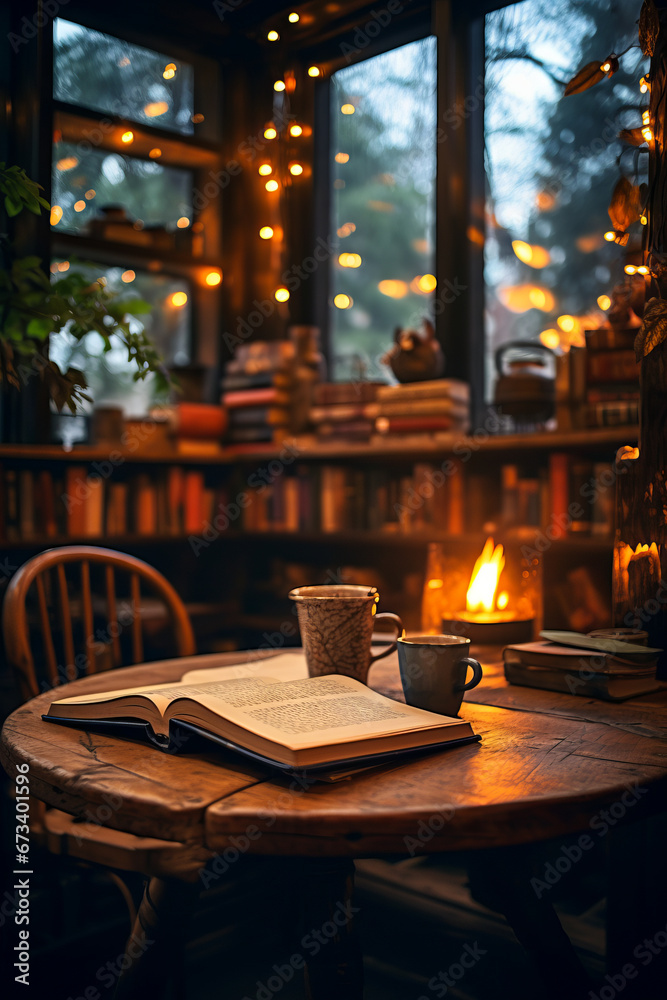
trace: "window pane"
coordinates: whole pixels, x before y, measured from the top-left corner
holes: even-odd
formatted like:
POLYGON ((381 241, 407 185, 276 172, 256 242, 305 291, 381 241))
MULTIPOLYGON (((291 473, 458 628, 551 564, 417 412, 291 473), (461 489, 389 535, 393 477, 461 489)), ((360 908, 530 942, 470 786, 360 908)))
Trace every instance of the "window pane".
POLYGON ((624 276, 625 253, 641 248, 641 223, 631 226, 628 248, 605 241, 604 234, 612 229, 607 210, 620 170, 636 184, 646 181, 646 155, 616 138, 620 128, 637 125, 648 102, 639 92, 639 80, 645 67, 639 48, 634 47, 620 59, 620 71, 581 94, 563 97, 563 84, 585 64, 637 43, 637 3, 625 0, 526 0, 486 16, 486 79, 485 134, 487 155, 486 306, 486 367, 487 399, 491 399, 494 369, 492 352, 506 341, 541 338, 550 346, 557 344, 567 351, 572 344, 583 344, 583 329, 599 326, 605 317, 598 304, 624 276))
POLYGON ((426 38, 337 71, 332 77, 332 228, 341 241, 330 274, 333 378, 347 379, 363 375, 387 379, 390 371, 378 361, 392 341, 395 326, 418 328, 423 317, 432 314, 434 279, 436 76, 436 38, 426 38))
POLYGON ((101 150, 82 150, 82 144, 59 142, 53 148, 52 195, 53 207, 51 221, 59 230, 137 242, 136 232, 124 235, 122 225, 103 233, 100 223, 111 207, 125 209, 128 229, 137 219, 148 243, 150 239, 148 227, 166 228, 172 233, 188 228, 192 221, 192 173, 188 171, 101 150))
MULTIPOLYGON (((141 298, 153 305, 152 313, 130 318, 131 330, 146 329, 167 364, 185 364, 190 360, 189 345, 189 332, 191 325, 191 288, 186 280, 165 275, 76 261, 68 262, 58 258, 50 265, 54 278, 71 268, 93 280, 104 277, 109 288, 124 298, 141 298)), ((122 405, 128 414, 143 415, 157 400, 153 377, 149 377, 144 381, 134 382, 132 378, 135 369, 127 362, 127 352, 118 346, 103 355, 103 342, 97 333, 91 333, 80 343, 65 332, 51 337, 49 355, 63 368, 70 366, 82 369, 86 375, 94 402, 122 405)))
POLYGON ((176 59, 57 17, 54 23, 54 99, 183 134, 193 134, 193 122, 194 78, 193 67, 176 59))

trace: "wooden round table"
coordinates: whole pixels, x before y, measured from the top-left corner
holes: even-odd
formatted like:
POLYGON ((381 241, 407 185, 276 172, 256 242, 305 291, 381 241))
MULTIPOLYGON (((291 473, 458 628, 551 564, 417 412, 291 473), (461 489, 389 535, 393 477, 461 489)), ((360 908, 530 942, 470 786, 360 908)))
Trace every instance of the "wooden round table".
MULTIPOLYGON (((340 782, 301 782, 266 771, 224 750, 170 757, 156 749, 42 721, 54 695, 48 691, 15 711, 4 724, 0 752, 5 769, 14 776, 16 764, 29 764, 31 793, 50 805, 111 828, 172 843, 180 860, 170 876, 191 881, 225 852, 331 859, 513 847, 591 829, 607 809, 616 826, 664 809, 667 789, 667 691, 618 704, 507 685, 499 665, 485 667, 484 682, 466 696, 461 712, 483 741, 375 768, 340 782)), ((190 658, 127 668, 82 679, 57 690, 58 697, 174 680, 201 664, 190 658)), ((374 666, 369 683, 384 694, 401 698, 397 661, 393 655, 374 666)), ((241 661, 243 653, 217 656, 216 665, 241 661)))

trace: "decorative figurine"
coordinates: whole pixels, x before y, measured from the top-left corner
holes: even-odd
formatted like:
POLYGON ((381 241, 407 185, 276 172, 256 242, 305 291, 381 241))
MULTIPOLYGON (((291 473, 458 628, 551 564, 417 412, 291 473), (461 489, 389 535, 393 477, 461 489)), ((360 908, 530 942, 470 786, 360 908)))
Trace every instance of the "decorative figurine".
POLYGON ((444 355, 435 335, 435 328, 428 319, 423 319, 423 332, 408 329, 404 331, 397 326, 394 336, 395 343, 383 357, 381 361, 389 366, 400 383, 423 381, 436 378, 443 374, 445 361, 444 355))

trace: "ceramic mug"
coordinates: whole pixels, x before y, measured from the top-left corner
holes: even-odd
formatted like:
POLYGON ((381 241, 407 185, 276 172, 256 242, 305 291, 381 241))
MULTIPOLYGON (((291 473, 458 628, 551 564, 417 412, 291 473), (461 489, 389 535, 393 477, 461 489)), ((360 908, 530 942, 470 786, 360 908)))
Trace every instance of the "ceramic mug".
POLYGON ((392 613, 376 613, 379 596, 377 589, 373 587, 351 585, 323 585, 296 588, 289 593, 289 598, 295 602, 302 641, 310 677, 336 673, 350 676, 366 684, 369 668, 373 662, 388 655, 396 649, 396 640, 380 653, 372 654, 371 641, 376 621, 391 620, 396 626, 398 636, 403 632, 403 626, 399 617, 392 613))
POLYGON ((473 689, 482 680, 482 668, 478 661, 467 656, 471 639, 455 635, 428 635, 397 639, 400 673, 406 704, 447 716, 456 716, 461 706, 464 692, 473 689), (474 676, 466 683, 467 667, 472 669, 474 676))

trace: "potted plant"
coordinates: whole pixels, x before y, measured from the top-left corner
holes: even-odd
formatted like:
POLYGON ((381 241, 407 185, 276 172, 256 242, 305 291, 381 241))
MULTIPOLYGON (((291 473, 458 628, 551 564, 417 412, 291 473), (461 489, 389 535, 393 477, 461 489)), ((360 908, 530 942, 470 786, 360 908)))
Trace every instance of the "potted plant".
MULTIPOLYGON (((147 302, 136 298, 119 298, 105 286, 104 278, 93 281, 74 270, 52 279, 44 270, 38 256, 17 257, 7 234, 0 232, 0 388, 12 387, 20 392, 34 378, 38 378, 58 410, 66 406, 73 414, 82 401, 90 401, 85 373, 72 366, 63 371, 48 355, 48 338, 64 330, 80 341, 93 330, 103 338, 105 352, 120 343, 127 351, 128 365, 134 369, 133 378, 141 381, 154 372, 160 389, 168 387, 169 377, 158 352, 143 329, 132 330, 130 318, 151 311, 147 302)), ((26 210, 37 215, 51 207, 40 193, 41 187, 19 167, 0 163, 0 194, 7 217, 11 218, 26 210)))

